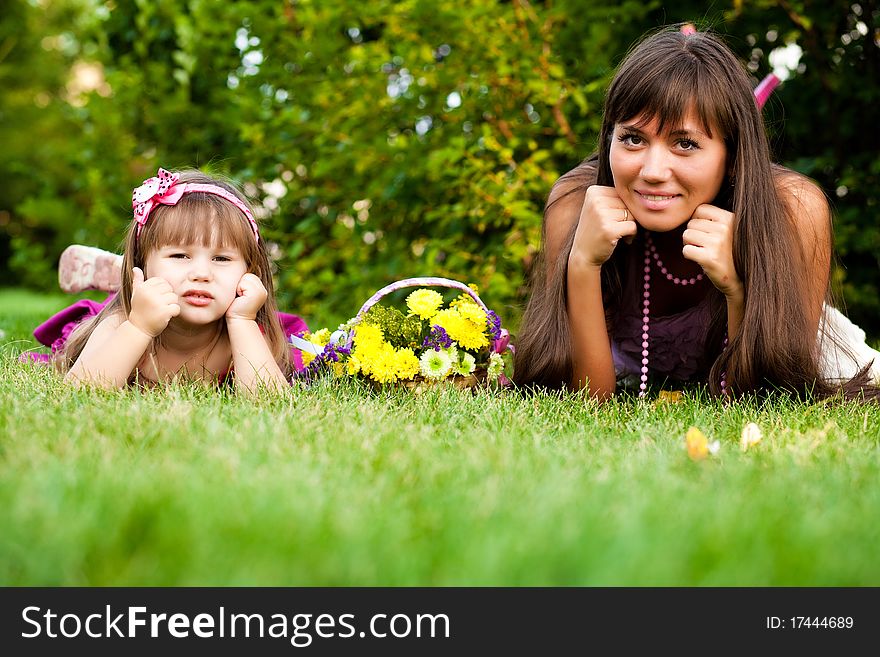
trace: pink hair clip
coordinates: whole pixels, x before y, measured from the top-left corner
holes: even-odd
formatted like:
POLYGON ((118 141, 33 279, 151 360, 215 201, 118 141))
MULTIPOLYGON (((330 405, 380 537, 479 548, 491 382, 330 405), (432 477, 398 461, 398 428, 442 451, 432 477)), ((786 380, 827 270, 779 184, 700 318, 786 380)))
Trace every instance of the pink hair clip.
POLYGON ((769 97, 781 81, 775 74, 770 73, 761 81, 754 91, 755 98, 759 109, 762 109, 769 97))
POLYGON ((249 222, 256 239, 259 240, 259 234, 258 227, 250 210, 238 197, 227 190, 217 185, 200 183, 187 183, 179 184, 179 175, 159 167, 157 177, 151 177, 144 181, 142 185, 134 189, 132 197, 132 203, 134 218, 138 225, 137 232, 137 237, 146 223, 152 209, 158 205, 176 205, 185 193, 199 192, 207 193, 221 197, 236 206, 245 216, 249 222))

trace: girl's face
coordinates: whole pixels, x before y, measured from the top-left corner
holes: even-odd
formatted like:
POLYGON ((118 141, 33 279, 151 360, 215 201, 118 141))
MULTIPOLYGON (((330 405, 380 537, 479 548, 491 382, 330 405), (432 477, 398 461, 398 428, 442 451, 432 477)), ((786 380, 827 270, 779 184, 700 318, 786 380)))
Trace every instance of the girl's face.
POLYGON ((224 317, 227 310, 237 295, 238 284, 248 269, 240 250, 234 247, 191 245, 168 245, 152 251, 145 260, 145 278, 159 277, 165 279, 177 294, 181 312, 173 321, 196 325, 211 323, 224 317))
POLYGON ((637 129, 641 116, 616 124, 610 149, 610 163, 615 189, 634 219, 643 227, 651 231, 664 232, 679 227, 688 220, 699 205, 712 202, 718 194, 725 176, 727 149, 722 135, 714 129, 712 138, 702 130, 698 118, 691 112, 686 116, 680 129, 672 130, 666 125, 663 134, 657 131, 657 119, 637 129))

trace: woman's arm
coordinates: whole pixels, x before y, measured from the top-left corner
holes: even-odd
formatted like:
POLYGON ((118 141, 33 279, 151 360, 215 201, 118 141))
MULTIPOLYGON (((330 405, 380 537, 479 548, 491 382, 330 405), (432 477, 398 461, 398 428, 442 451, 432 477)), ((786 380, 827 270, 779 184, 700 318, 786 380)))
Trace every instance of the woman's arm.
POLYGON ((733 230, 734 214, 721 208, 707 204, 702 204, 696 208, 682 235, 684 244, 681 255, 699 264, 712 283, 725 297, 727 309, 727 336, 731 339, 738 334, 744 314, 745 297, 743 284, 736 271, 733 260, 733 230))
POLYGON ((274 358, 255 318, 258 311, 263 305, 267 297, 267 291, 258 277, 249 273, 243 276, 239 284, 239 295, 232 304, 226 314, 226 320, 235 373, 235 383, 237 390, 254 393, 264 388, 279 390, 288 387, 288 382, 274 358))
POLYGON ((567 278, 567 310, 572 342, 572 361, 573 369, 571 387, 575 389, 588 387, 591 396, 603 400, 613 395, 616 388, 616 377, 602 299, 601 280, 601 267, 597 268, 585 263, 579 258, 569 258, 567 278))
POLYGON ((567 313, 571 337, 573 373, 570 386, 576 389, 588 387, 591 396, 603 400, 614 394, 616 386, 616 378, 602 297, 601 280, 601 266, 611 255, 619 240, 636 234, 636 227, 624 205, 612 188, 593 185, 583 194, 572 193, 559 199, 548 208, 545 220, 545 254, 552 271, 559 271, 553 265, 563 258, 567 258, 566 279, 567 313), (564 249, 567 237, 574 228, 575 233, 570 252, 565 253, 564 249))
POLYGON ((828 287, 830 270, 832 243, 831 214, 827 199, 823 191, 813 182, 807 178, 798 174, 790 174, 781 178, 778 184, 780 195, 786 205, 794 232, 801 240, 806 278, 805 299, 808 311, 808 318, 814 331, 817 332, 828 287))
MULTIPOLYGON (((805 177, 792 172, 778 176, 777 183, 780 196, 785 204, 793 232, 799 237, 804 261, 804 298, 813 332, 817 331, 828 284, 831 248, 831 229, 829 205, 822 190, 805 177)), ((744 296, 743 287, 733 265, 732 246, 733 213, 704 203, 698 207, 683 234, 685 245, 682 252, 685 257, 699 263, 715 286, 726 296, 728 321, 728 336, 732 338, 738 333, 744 313, 744 296)))

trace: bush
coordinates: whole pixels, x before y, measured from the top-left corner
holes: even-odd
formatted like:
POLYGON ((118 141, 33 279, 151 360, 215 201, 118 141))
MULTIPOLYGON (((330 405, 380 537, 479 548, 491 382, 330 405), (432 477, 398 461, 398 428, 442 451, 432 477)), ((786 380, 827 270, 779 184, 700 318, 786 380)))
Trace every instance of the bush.
MULTIPOLYGON (((803 45, 805 68, 782 87, 767 112, 782 160, 817 179, 836 201, 839 247, 845 267, 838 273, 854 319, 879 336, 875 255, 880 237, 873 191, 880 166, 875 134, 867 114, 876 95, 877 46, 859 31, 858 20, 873 29, 875 18, 843 1, 810 8, 806 16, 768 2, 734 3, 710 15, 698 3, 678 3, 674 12, 658 3, 564 0, 551 3, 481 1, 472 3, 307 1, 230 3, 117 0, 111 9, 97 0, 64 0, 39 8, 20 0, 4 18, 4 34, 23 24, 22 36, 0 71, 0 82, 16 91, 0 100, 2 114, 21 111, 27 128, 0 167, 5 179, 17 182, 0 191, 0 219, 9 251, 8 272, 29 285, 52 285, 55 259, 67 242, 79 241, 116 249, 129 215, 130 189, 162 167, 197 166, 243 180, 266 216, 266 237, 276 243, 282 303, 323 325, 347 319, 370 293, 391 280, 414 275, 443 275, 478 284, 486 301, 514 328, 526 293, 525 282, 539 243, 542 205, 555 178, 593 150, 604 89, 615 65, 635 38, 659 24, 700 16, 722 34, 761 78, 768 70, 767 53, 789 40, 803 45), (75 90, 75 71, 95 73, 91 89, 75 90), (859 34, 840 46, 840 34, 859 34)), ((0 126, 4 139, 22 131, 5 120, 0 126)))

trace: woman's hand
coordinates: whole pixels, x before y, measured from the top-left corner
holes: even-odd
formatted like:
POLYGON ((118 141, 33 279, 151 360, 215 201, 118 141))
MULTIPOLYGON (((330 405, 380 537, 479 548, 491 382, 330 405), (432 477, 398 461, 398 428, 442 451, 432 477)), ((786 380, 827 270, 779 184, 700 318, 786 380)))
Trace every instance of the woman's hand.
POLYGON ((742 282, 734 268, 732 243, 733 237, 732 226, 734 217, 733 213, 708 204, 702 204, 696 208, 682 235, 684 246, 681 252, 685 258, 693 261, 700 265, 715 287, 729 299, 742 300, 743 290, 742 282))
POLYGON ((570 264, 573 258, 590 267, 599 268, 610 258, 619 240, 624 239, 630 241, 636 234, 638 226, 613 187, 592 185, 586 191, 569 259, 570 264))
POLYGON ((152 338, 156 337, 163 332, 172 318, 180 314, 179 300, 171 286, 165 279, 158 277, 153 277, 145 281, 144 272, 136 266, 133 270, 133 281, 131 303, 131 310, 128 321, 139 330, 152 338))
POLYGON ((256 319, 257 313, 264 304, 268 296, 268 292, 259 277, 252 273, 245 273, 238 283, 237 296, 227 310, 226 315, 227 320, 243 319, 252 321, 256 319))

